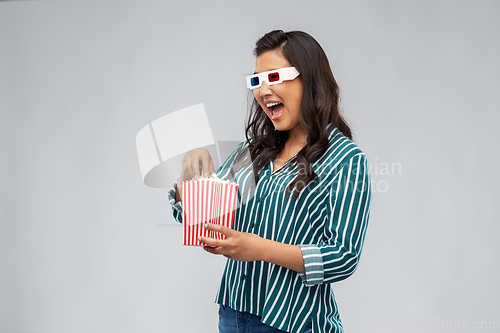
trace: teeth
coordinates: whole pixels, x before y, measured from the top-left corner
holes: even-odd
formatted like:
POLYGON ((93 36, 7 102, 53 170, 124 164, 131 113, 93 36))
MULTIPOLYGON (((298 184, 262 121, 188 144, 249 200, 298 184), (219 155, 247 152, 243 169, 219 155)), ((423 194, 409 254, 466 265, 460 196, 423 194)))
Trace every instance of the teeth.
POLYGON ((274 103, 268 103, 265 105, 269 108, 273 106, 275 106, 279 104, 282 104, 280 103, 276 103, 278 102, 274 103))

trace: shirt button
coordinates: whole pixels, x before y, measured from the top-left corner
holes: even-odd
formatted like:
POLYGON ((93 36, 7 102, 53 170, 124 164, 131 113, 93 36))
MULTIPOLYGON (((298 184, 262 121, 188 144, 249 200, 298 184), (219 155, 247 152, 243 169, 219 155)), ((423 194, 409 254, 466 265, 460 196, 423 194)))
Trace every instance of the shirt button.
POLYGON ((256 197, 258 198, 256 199, 259 204, 260 202, 260 197, 256 197))
POLYGON ((246 276, 247 275, 243 274, 242 273, 241 280, 245 280, 246 276))
POLYGON ((255 224, 256 223, 251 223, 250 227, 251 225, 251 228, 254 228, 255 224))

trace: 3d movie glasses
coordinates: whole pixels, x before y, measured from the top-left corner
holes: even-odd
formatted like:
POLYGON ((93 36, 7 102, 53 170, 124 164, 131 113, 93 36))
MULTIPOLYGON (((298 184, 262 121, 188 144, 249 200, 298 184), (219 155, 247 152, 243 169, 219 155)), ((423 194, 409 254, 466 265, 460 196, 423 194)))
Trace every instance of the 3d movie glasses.
POLYGON ((281 83, 286 80, 292 80, 296 78, 300 74, 295 67, 287 67, 269 71, 260 73, 252 75, 246 77, 247 84, 247 88, 254 90, 253 89, 261 87, 263 81, 265 81, 268 85, 272 85, 281 83))

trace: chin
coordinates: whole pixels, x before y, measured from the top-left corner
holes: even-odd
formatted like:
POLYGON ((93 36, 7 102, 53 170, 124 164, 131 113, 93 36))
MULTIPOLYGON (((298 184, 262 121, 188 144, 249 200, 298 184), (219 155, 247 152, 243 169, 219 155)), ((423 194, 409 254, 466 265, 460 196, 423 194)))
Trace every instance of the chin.
POLYGON ((277 131, 281 131, 282 132, 290 130, 285 126, 282 126, 281 124, 281 126, 278 124, 273 123, 275 128, 277 131))
POLYGON ((268 114, 269 121, 270 119, 274 126, 277 131, 288 131, 290 126, 282 119, 278 122, 273 121, 269 115, 268 114))

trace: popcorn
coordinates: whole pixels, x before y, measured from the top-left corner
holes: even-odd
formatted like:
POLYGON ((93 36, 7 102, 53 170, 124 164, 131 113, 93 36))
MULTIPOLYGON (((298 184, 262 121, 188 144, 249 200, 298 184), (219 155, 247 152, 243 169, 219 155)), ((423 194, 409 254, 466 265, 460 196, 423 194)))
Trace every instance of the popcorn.
POLYGON ((210 223, 222 225, 229 228, 232 228, 234 216, 234 212, 236 208, 238 184, 220 179, 214 174, 212 176, 200 178, 182 183, 183 220, 184 230, 183 245, 202 246, 204 245, 198 241, 198 236, 209 237, 216 239, 225 239, 224 235, 218 232, 208 230, 203 227, 205 223, 210 223))

